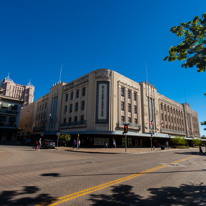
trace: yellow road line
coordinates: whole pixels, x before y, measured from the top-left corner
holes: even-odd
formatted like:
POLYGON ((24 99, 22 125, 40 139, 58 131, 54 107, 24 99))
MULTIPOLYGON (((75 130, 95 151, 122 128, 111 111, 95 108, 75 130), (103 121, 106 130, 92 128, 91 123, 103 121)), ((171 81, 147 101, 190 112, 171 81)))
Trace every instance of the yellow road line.
MULTIPOLYGON (((75 193, 58 198, 55 199, 51 201, 45 202, 41 204, 35 205, 37 206, 41 206, 45 205, 52 206, 65 202, 78 197, 88 194, 101 189, 112 186, 113 185, 126 181, 139 176, 149 173, 154 171, 168 166, 166 163, 165 165, 157 166, 157 167, 146 170, 139 173, 133 174, 116 180, 105 183, 100 185, 83 190, 75 193)), ((173 164, 176 163, 192 158, 198 155, 195 155, 182 159, 172 162, 173 164)))

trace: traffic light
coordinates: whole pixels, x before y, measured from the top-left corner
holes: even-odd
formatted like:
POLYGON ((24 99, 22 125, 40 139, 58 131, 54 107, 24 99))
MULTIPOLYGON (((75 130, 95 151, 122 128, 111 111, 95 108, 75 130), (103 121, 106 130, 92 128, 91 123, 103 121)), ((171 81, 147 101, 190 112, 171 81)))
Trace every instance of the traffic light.
POLYGON ((128 125, 124 125, 124 133, 128 133, 128 125))

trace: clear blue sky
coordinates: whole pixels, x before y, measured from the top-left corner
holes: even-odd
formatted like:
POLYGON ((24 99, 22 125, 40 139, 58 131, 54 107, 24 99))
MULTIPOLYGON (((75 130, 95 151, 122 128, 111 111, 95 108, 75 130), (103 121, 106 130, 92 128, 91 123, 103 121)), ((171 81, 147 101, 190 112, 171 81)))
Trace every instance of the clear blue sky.
MULTIPOLYGON (((162 59, 168 55, 168 51, 170 46, 178 44, 179 38, 170 32, 171 26, 177 26, 182 22, 186 22, 191 20, 197 15, 201 16, 205 12, 206 4, 206 0, 201 0, 194 2, 194 0, 175 0, 171 1, 159 0, 140 1, 136 0, 42 0, 23 0, 19 1, 13 0, 1 0, 0 6, 0 79, 5 78, 10 71, 10 76, 16 83, 24 85, 28 83, 30 79, 35 88, 35 100, 45 94, 48 93, 53 84, 58 83, 61 65, 63 61, 62 81, 69 82, 93 70, 101 68, 105 68, 113 70, 138 82, 145 81, 146 77, 145 66, 145 60, 147 63, 148 75, 148 79, 150 83, 154 84, 158 92, 180 103, 185 103, 184 87, 186 90, 186 99, 192 109, 198 112, 200 122, 206 120, 206 110, 205 112, 206 98, 203 94, 206 90, 205 81, 206 73, 197 73, 197 68, 191 68, 187 69, 181 68, 181 62, 166 62, 162 59)), ((206 135, 206 131, 200 125, 201 135, 206 135)))

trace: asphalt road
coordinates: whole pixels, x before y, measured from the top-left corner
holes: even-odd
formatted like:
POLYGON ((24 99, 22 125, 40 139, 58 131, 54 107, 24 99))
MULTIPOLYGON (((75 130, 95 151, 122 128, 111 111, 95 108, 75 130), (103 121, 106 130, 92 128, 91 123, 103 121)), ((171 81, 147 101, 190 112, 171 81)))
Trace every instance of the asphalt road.
POLYGON ((155 153, 151 152, 142 154, 107 154, 66 151, 53 149, 43 149, 40 151, 35 151, 31 146, 12 146, 0 145, 0 206, 23 205, 57 205, 61 206, 66 205, 90 205, 97 206, 145 205, 159 206, 166 205, 206 205, 206 156, 202 155, 198 155, 198 149, 192 149, 162 152, 160 151, 155 153))

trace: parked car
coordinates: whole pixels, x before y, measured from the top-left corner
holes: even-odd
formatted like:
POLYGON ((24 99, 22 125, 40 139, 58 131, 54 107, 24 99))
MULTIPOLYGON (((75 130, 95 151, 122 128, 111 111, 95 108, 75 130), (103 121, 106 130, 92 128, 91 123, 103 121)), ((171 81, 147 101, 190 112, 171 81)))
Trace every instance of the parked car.
POLYGON ((53 148, 54 150, 55 146, 55 142, 53 140, 49 139, 46 139, 42 141, 42 148, 53 148))
POLYGON ((23 139, 21 142, 22 145, 30 145, 31 141, 30 139, 23 139))

